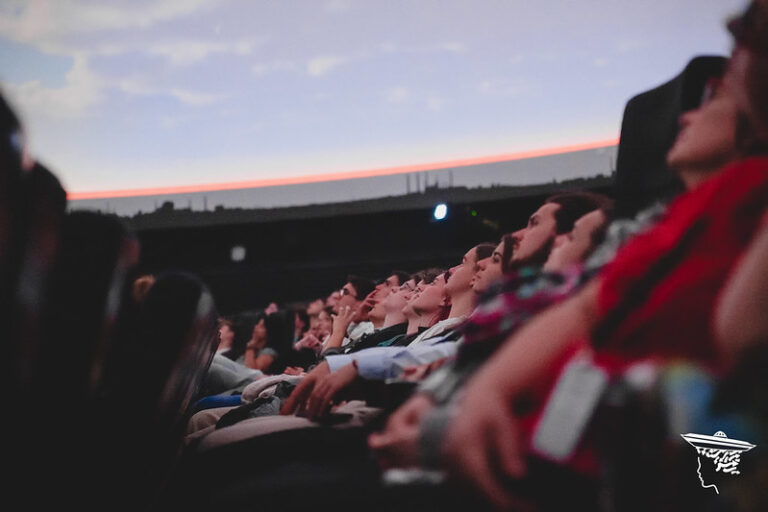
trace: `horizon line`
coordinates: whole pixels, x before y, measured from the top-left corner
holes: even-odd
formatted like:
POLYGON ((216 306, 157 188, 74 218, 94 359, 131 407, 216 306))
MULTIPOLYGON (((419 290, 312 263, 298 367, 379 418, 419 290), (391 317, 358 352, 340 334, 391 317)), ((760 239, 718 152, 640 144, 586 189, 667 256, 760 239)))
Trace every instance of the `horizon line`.
POLYGON ((603 148, 618 145, 619 139, 607 140, 512 153, 454 160, 353 171, 346 171, 313 175, 231 182, 178 186, 84 192, 67 192, 67 200, 79 200, 183 194, 269 187, 274 186, 303 184, 392 175, 485 164, 526 159, 603 148))

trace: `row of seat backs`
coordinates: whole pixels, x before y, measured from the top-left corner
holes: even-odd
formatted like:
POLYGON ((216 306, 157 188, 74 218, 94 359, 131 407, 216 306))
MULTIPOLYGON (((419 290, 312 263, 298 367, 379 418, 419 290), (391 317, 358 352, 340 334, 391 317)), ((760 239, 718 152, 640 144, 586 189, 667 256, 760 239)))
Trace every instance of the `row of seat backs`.
MULTIPOLYGON (((9 408, 18 420, 9 425, 8 433, 15 441, 8 454, 9 465, 18 469, 14 480, 20 490, 43 480, 74 500, 84 499, 89 483, 103 482, 102 472, 111 473, 128 462, 125 458, 131 454, 133 469, 146 465, 156 471, 167 466, 180 443, 186 409, 198 390, 218 343, 215 303, 207 286, 195 276, 173 271, 157 273, 155 284, 140 305, 134 301, 131 292, 139 261, 139 239, 115 216, 94 212, 66 211, 66 193, 56 176, 41 164, 24 165, 22 131, 16 117, 5 101, 0 97, 0 233, 0 327, 6 340, 1 372, 9 408), (121 449, 131 438, 132 453, 121 449), (140 450, 151 445, 153 450, 140 450)), ((149 490, 158 480, 131 477, 127 481, 149 490)), ((30 498, 46 500, 48 495, 31 492, 30 498)))

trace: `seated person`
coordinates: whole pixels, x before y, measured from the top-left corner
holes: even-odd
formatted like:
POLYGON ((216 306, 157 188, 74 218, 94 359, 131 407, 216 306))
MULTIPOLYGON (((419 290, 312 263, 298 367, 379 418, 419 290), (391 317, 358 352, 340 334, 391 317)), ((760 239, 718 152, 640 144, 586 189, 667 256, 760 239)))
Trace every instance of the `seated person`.
MULTIPOLYGON (((394 342, 389 331, 382 333, 375 329, 365 333, 357 339, 348 343, 343 342, 344 334, 349 330, 349 324, 353 322, 355 317, 359 316, 358 312, 350 308, 341 312, 334 317, 334 328, 331 335, 324 344, 322 352, 323 356, 354 351, 388 341, 394 342)), ((443 270, 432 268, 415 273, 413 278, 414 283, 410 288, 415 289, 422 281, 424 285, 431 284, 443 270)), ((399 328, 391 329, 397 331, 394 336, 410 336, 415 337, 421 327, 417 324, 425 322, 418 314, 412 312, 410 325, 401 333, 399 328)))
MULTIPOLYGON (((421 391, 390 417, 390 424, 383 434, 371 436, 371 446, 378 452, 385 467, 404 467, 416 465, 438 465, 440 438, 448 420, 450 405, 441 411, 431 412, 436 402, 447 402, 473 370, 496 349, 499 343, 538 310, 571 294, 576 288, 562 288, 569 280, 558 278, 551 283, 557 293, 549 297, 532 295, 532 290, 547 290, 539 287, 544 281, 540 281, 534 289, 531 282, 517 276, 504 284, 502 294, 480 307, 476 318, 467 325, 469 343, 465 343, 457 361, 452 367, 453 375, 439 376, 422 386, 421 391), (515 295, 518 289, 525 290, 525 297, 534 303, 530 304, 515 295)), ((736 114, 733 103, 721 98, 718 102, 682 116, 684 132, 669 153, 669 165, 677 169, 688 189, 693 189, 717 171, 721 164, 737 157, 733 132, 712 130, 730 122, 735 132, 736 114), (705 137, 708 129, 715 137, 705 137)), ((583 254, 583 247, 572 243, 580 234, 574 229, 572 240, 560 247, 568 251, 554 251, 544 268, 547 273, 563 269, 561 258, 574 249, 583 254)), ((597 251, 596 257, 590 259, 589 269, 593 271, 608 259, 605 252, 597 251)), ((620 245, 610 240, 603 247, 615 249, 620 245)), ((622 220, 621 237, 626 237, 627 225, 622 220)), ((641 222, 639 228, 646 228, 645 222, 641 222)))
POLYGON ((233 347, 235 336, 235 329, 234 322, 226 318, 219 318, 219 344, 216 351, 217 354, 223 354, 231 350, 233 347))
MULTIPOLYGON (((476 305, 476 295, 470 284, 474 275, 478 257, 486 257, 493 246, 489 244, 481 244, 467 251, 461 263, 440 276, 429 286, 421 282, 414 295, 403 309, 403 314, 411 319, 409 324, 412 334, 419 325, 432 325, 426 332, 434 332, 432 336, 417 344, 418 337, 404 348, 390 346, 372 348, 348 354, 327 356, 323 365, 308 379, 299 385, 290 399, 286 401, 281 413, 288 414, 304 408, 307 403, 301 400, 304 396, 308 401, 308 417, 314 419, 322 416, 337 392, 349 386, 359 377, 371 379, 382 379, 398 375, 404 361, 431 360, 453 354, 456 350, 453 343, 440 343, 451 339, 441 336, 466 318, 476 305), (446 320, 436 321, 446 307, 450 307, 446 320), (328 375, 315 387, 317 375, 328 375), (314 402, 322 394, 322 401, 314 402), (445 274, 449 276, 445 283, 445 274), (317 402, 317 411, 313 406, 317 402)), ((398 296, 396 292, 391 303, 395 303, 398 296)))
POLYGON ((279 355, 269 344, 268 332, 266 326, 266 319, 262 316, 253 327, 251 339, 246 344, 242 363, 249 368, 262 371, 267 372, 279 355))
MULTIPOLYGON (((441 450, 441 459, 452 477, 471 485, 499 508, 508 507, 515 498, 508 485, 525 477, 533 453, 530 440, 546 397, 563 368, 575 357, 587 357, 609 375, 617 375, 632 363, 650 358, 659 361, 677 358, 692 361, 719 373, 724 367, 724 352, 714 339, 710 324, 718 294, 759 229, 768 201, 768 159, 753 157, 725 167, 712 177, 703 180, 673 202, 662 220, 648 231, 633 238, 600 273, 572 297, 542 312, 516 331, 466 385, 457 404, 461 413, 451 418, 441 450), (523 400, 528 406, 528 414, 518 412, 523 400)), ((742 91, 725 87, 686 121, 670 155, 706 140, 706 148, 715 151, 705 171, 708 176, 736 156, 733 126, 739 115, 734 100, 742 91)), ((597 472, 592 445, 582 442, 564 463, 576 474, 595 479, 597 472)), ((733 76, 725 83, 737 89, 733 76)))
MULTIPOLYGON (((415 348, 424 341, 440 339, 440 335, 444 331, 458 326, 474 308, 476 297, 470 287, 470 279, 462 281, 462 286, 455 287, 459 297, 455 314, 418 336, 408 344, 409 349, 405 351, 383 351, 379 349, 366 355, 362 352, 349 362, 343 358, 344 371, 335 375, 337 368, 331 357, 316 367, 285 402, 281 412, 287 414, 303 408, 309 402, 309 413, 311 418, 316 418, 325 413, 334 395, 349 385, 361 374, 356 362, 364 361, 364 372, 368 378, 384 378, 398 376, 393 374, 401 371, 396 362, 400 358, 414 362, 427 363, 452 355, 455 345, 445 345, 433 350, 434 341, 423 351, 415 348)), ((584 192, 571 192, 556 195, 547 199, 544 205, 531 215, 526 227, 513 233, 506 244, 510 265, 520 266, 541 264, 542 257, 547 257, 557 235, 572 229, 574 222, 580 216, 609 202, 605 196, 584 192)), ((473 248, 466 256, 462 264, 473 270, 477 262, 477 249, 473 248)), ((500 260, 504 245, 503 241, 498 250, 499 254, 495 257, 500 260)))
POLYGON ((420 386, 412 397, 390 416, 387 429, 382 434, 372 434, 368 442, 384 468, 418 466, 424 453, 418 446, 419 439, 426 435, 431 443, 440 437, 441 432, 427 431, 420 437, 419 422, 431 411, 433 415, 432 428, 441 428, 446 420, 445 414, 449 409, 432 412, 436 404, 446 402, 467 378, 503 339, 499 331, 507 334, 551 301, 560 300, 574 291, 580 283, 577 270, 598 244, 606 230, 611 211, 609 202, 605 207, 586 214, 576 221, 570 233, 558 235, 548 258, 540 272, 535 272, 532 267, 525 268, 507 279, 501 288, 495 282, 505 274, 502 269, 510 266, 503 258, 505 244, 511 243, 506 235, 494 252, 493 257, 481 262, 472 284, 476 290, 484 293, 483 300, 463 328, 464 339, 459 348, 457 359, 448 363, 420 386), (493 325, 494 332, 487 324, 493 325))

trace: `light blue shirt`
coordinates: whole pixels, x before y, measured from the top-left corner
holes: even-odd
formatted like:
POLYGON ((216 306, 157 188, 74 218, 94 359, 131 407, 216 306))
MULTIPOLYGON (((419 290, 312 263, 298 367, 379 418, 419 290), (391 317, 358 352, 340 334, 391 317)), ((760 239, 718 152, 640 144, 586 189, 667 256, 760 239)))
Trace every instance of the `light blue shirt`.
POLYGON ((424 340, 416 346, 405 346, 373 347, 353 353, 327 356, 326 360, 332 373, 356 360, 359 375, 364 378, 374 380, 381 380, 398 377, 406 367, 431 363, 439 359, 454 356, 457 352, 459 342, 444 341, 447 336, 439 336, 424 340))

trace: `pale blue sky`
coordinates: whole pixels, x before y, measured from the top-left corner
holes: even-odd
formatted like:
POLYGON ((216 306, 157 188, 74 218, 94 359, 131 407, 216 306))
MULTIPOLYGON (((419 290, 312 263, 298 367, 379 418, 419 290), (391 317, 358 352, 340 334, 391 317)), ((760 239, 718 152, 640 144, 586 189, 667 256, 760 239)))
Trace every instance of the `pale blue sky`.
POLYGON ((0 85, 23 119, 33 154, 50 167, 70 192, 205 184, 368 169, 507 153, 617 138, 623 105, 632 95, 670 79, 696 54, 727 54, 731 45, 723 21, 744 6, 747 0, 410 0, 161 0, 157 1, 3 0, 0 4, 0 85))

